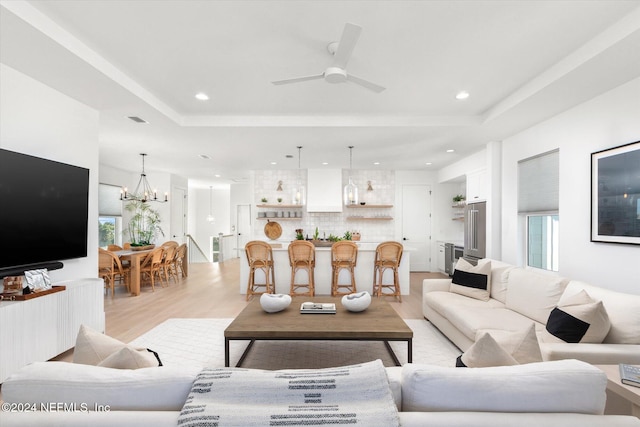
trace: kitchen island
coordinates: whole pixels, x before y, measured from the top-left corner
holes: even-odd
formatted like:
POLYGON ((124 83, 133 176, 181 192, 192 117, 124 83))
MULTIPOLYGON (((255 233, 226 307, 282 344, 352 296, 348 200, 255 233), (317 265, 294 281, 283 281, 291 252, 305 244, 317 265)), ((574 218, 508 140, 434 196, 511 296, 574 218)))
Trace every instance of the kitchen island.
MULTIPOLYGON (((376 243, 356 242, 358 246, 358 255, 355 273, 357 290, 372 293, 376 243)), ((290 289, 291 271, 288 253, 288 242, 269 241, 274 246, 273 250, 275 277, 275 293, 289 294, 290 289)), ((315 295, 331 295, 331 279, 332 275, 331 260, 331 247, 316 247, 315 290, 315 295)), ((403 255, 398 273, 402 295, 409 295, 410 289, 410 248, 404 247, 403 255)), ((240 294, 246 294, 249 271, 246 254, 242 253, 241 257, 240 278, 240 294)), ((393 283, 392 271, 386 270, 383 279, 383 283, 393 283)), ((255 283, 265 283, 263 271, 257 271, 255 275, 255 283)), ((349 282, 349 274, 345 271, 340 271, 340 284, 349 282)), ((307 282, 306 272, 300 271, 296 275, 297 282, 307 282)))

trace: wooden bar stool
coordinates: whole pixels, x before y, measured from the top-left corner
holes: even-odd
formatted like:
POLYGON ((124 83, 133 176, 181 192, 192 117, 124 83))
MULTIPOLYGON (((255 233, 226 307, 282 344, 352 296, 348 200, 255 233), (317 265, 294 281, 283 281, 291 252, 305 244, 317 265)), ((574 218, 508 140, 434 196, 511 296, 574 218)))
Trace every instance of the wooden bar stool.
POLYGON ((373 294, 379 296, 393 296, 398 298, 399 302, 402 302, 401 292, 399 280, 398 271, 402 256, 403 250, 402 244, 392 241, 387 241, 379 244, 376 248, 374 263, 374 273, 373 294), (393 283, 385 284, 383 281, 385 270, 392 270, 393 276, 393 283), (384 293, 383 289, 390 289, 393 291, 384 293))
POLYGON ((291 267, 291 277, 290 296, 303 295, 314 296, 314 279, 315 257, 315 246, 310 242, 303 240, 295 240, 289 244, 288 248, 289 260, 291 267), (296 272, 306 270, 308 279, 306 283, 295 283, 296 272), (297 292, 302 288, 306 288, 307 292, 297 292))
POLYGON ((273 257, 272 249, 270 245, 262 241, 250 241, 245 246, 245 250, 249 267, 249 274, 246 298, 247 302, 252 295, 275 292, 275 279, 273 257), (263 270, 265 278, 265 283, 255 283, 255 270, 263 270), (259 291, 260 288, 264 288, 264 292, 259 291))
POLYGON ((357 244, 350 241, 338 241, 331 246, 332 272, 332 296, 345 295, 357 292, 354 270, 356 266, 358 250, 357 244), (339 284, 339 275, 341 270, 347 270, 350 275, 350 284, 339 284))

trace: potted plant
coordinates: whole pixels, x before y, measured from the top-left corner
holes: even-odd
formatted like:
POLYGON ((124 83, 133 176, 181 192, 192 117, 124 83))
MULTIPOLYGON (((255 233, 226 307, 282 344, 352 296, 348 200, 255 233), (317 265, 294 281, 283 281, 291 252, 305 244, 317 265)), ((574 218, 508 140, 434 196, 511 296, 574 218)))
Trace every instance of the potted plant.
POLYGON ((283 198, 279 198, 281 197, 277 198, 277 202, 280 204, 281 202, 282 204, 283 198))
POLYGON ((154 247, 154 241, 158 234, 165 235, 160 225, 161 221, 159 213, 150 206, 148 202, 144 202, 137 200, 128 202, 125 206, 125 209, 132 214, 126 230, 128 232, 132 249, 150 249, 154 247))
POLYGON ((455 203, 458 205, 463 205, 465 200, 465 196, 459 194, 455 196, 452 199, 454 203, 455 203))
POLYGON ((269 200, 265 197, 264 196, 261 200, 262 203, 267 203, 268 201, 269 200))

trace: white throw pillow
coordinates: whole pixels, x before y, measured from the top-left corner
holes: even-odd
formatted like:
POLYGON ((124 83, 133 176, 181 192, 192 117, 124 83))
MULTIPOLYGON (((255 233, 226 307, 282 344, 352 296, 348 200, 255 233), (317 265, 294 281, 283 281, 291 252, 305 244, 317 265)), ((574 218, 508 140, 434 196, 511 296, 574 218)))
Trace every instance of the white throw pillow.
POLYGON ((484 334, 488 334, 512 357, 520 364, 540 362, 543 361, 536 332, 535 324, 532 322, 529 327, 518 331, 512 331, 491 329, 479 330, 476 335, 476 341, 484 334))
POLYGON ((459 258, 456 264, 450 288, 450 292, 459 294, 484 301, 488 301, 490 297, 491 285, 490 279, 491 269, 491 262, 479 262, 477 266, 474 266, 462 258, 459 258))
POLYGON ((158 367, 160 362, 154 353, 146 349, 135 349, 127 345, 109 356, 100 362, 97 366, 119 369, 136 369, 150 367, 158 367))
POLYGON ((484 332, 480 337, 467 351, 457 358, 456 363, 456 367, 480 368, 498 366, 507 366, 518 365, 517 361, 494 340, 490 334, 484 332))
POLYGON ((586 291, 582 290, 580 292, 567 298, 550 313, 546 326, 546 331, 544 341, 550 342, 589 343, 602 343, 609 331, 611 324, 605 308, 601 301, 596 301, 589 296, 586 291), (550 334, 554 338, 549 337, 550 334))
POLYGON ((126 346, 126 344, 116 339, 96 331, 85 325, 81 325, 76 341, 73 357, 73 363, 92 365, 97 365, 109 356, 126 346))

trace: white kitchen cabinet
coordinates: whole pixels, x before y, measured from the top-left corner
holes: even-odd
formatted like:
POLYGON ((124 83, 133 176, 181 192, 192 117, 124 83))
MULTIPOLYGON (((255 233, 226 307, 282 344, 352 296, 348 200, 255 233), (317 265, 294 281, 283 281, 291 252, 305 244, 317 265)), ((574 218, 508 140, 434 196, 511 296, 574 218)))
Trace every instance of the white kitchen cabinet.
POLYGON ((487 173, 486 169, 482 169, 466 174, 466 199, 467 203, 472 203, 482 201, 486 201, 487 197, 487 173))
POLYGON ((442 241, 438 241, 437 263, 437 267, 440 272, 445 272, 445 242, 442 241))

